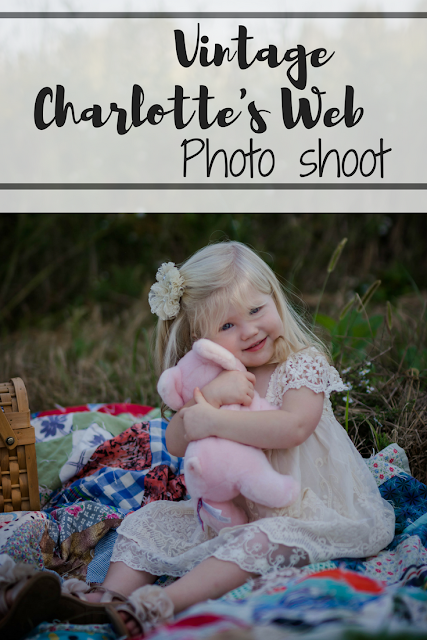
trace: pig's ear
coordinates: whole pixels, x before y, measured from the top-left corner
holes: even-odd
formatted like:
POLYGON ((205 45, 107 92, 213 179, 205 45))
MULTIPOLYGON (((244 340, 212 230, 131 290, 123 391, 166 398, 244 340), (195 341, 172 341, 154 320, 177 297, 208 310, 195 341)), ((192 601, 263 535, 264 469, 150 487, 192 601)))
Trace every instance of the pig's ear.
POLYGON ((177 411, 183 407, 185 403, 182 397, 182 373, 177 366, 176 366, 164 371, 160 377, 157 386, 157 390, 164 403, 173 410, 177 411))
POLYGON ((185 473, 189 473, 199 478, 200 478, 202 474, 202 470, 200 462, 198 456, 194 456, 190 458, 189 459, 185 458, 185 473))
POLYGON ((229 370, 246 371, 246 369, 242 363, 231 353, 223 347, 207 339, 201 339, 194 343, 192 348, 199 356, 220 366, 224 369, 229 370))

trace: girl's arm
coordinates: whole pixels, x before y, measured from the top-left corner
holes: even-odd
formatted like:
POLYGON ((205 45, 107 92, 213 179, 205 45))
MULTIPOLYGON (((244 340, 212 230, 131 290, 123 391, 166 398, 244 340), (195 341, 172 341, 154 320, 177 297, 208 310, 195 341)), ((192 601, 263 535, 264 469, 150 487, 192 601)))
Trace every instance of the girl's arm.
MULTIPOLYGON (((211 406, 217 409, 225 404, 241 404, 247 406, 252 402, 254 391, 255 375, 249 372, 223 371, 215 379, 205 386, 202 390, 204 398, 211 406)), ((181 413, 184 408, 188 408, 195 405, 195 400, 191 399, 183 408, 173 416, 168 425, 166 432, 166 446, 170 454, 180 457, 184 456, 189 441, 185 436, 185 431, 181 413)))
POLYGON ((323 393, 317 394, 306 387, 298 389, 290 389, 284 394, 281 408, 275 411, 252 412, 248 411, 221 411, 208 404, 200 391, 196 390, 194 396, 195 404, 191 407, 181 409, 180 413, 183 423, 185 436, 188 442, 210 436, 216 436, 264 449, 288 449, 302 444, 314 431, 320 420, 323 409, 323 393))

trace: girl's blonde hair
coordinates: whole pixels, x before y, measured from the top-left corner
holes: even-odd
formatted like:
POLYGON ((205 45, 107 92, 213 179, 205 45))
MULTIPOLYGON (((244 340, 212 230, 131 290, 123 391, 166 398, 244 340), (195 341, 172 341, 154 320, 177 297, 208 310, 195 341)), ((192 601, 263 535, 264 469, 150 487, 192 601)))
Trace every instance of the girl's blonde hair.
POLYGON ((327 348, 309 329, 287 301, 285 293, 273 271, 254 251, 242 243, 231 241, 208 245, 197 252, 178 268, 184 280, 184 289, 178 315, 171 320, 158 320, 156 338, 156 362, 159 372, 175 365, 192 347, 193 342, 217 332, 230 303, 247 311, 247 289, 254 288, 264 294, 271 294, 284 326, 284 335, 276 340, 276 351, 271 363, 283 363, 290 355, 313 345, 321 352, 328 356, 327 348))

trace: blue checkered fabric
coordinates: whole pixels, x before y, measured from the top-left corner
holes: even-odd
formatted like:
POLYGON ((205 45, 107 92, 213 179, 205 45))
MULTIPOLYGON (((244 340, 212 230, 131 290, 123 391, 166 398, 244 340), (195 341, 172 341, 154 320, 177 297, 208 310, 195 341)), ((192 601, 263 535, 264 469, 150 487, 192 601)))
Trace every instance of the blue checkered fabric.
POLYGON ((183 473, 183 458, 180 458, 170 455, 167 450, 165 438, 166 429, 168 423, 162 419, 154 419, 150 421, 149 433, 150 437, 150 445, 152 456, 152 467, 162 464, 169 466, 173 473, 178 475, 183 473))
POLYGON ((84 494, 85 499, 98 501, 102 504, 116 507, 125 512, 132 510, 138 509, 141 505, 144 494, 144 481, 147 471, 140 471, 124 470, 117 468, 109 468, 107 467, 96 472, 90 476, 76 481, 69 488, 84 494))

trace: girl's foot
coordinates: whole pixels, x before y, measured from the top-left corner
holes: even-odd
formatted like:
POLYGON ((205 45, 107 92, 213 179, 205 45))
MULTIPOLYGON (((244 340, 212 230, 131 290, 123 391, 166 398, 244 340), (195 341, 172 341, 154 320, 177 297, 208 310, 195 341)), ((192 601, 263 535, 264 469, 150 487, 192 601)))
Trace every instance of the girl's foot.
MULTIPOLYGON (((62 585, 62 592, 57 605, 55 613, 55 618, 75 624, 100 624, 111 623, 119 637, 131 637, 125 624, 122 618, 110 604, 112 600, 111 594, 106 595, 105 590, 100 587, 91 587, 85 583, 77 579, 67 579, 62 585)), ((119 597, 122 597, 118 594, 113 594, 119 597)))
POLYGON ((127 629, 128 633, 131 638, 140 635, 142 632, 142 628, 138 622, 129 614, 125 612, 118 611, 118 614, 122 619, 127 629))
POLYGON ((112 605, 121 616, 127 627, 131 636, 138 635, 141 633, 146 634, 159 625, 172 619, 174 611, 174 605, 164 589, 156 585, 146 585, 134 591, 125 601, 115 604, 113 599, 112 605))
POLYGON ((70 591, 73 601, 76 597, 90 608, 100 609, 104 607, 114 611, 115 615, 120 617, 129 637, 147 633, 156 626, 172 618, 173 612, 173 603, 161 587, 153 585, 146 585, 136 590, 127 598, 118 593, 106 589, 101 586, 89 588, 84 592, 80 589, 76 592, 70 591))
MULTIPOLYGON (((118 614, 122 619, 126 627, 129 636, 132 637, 141 634, 141 627, 136 621, 129 613, 118 611, 118 614)), ((97 590, 86 594, 86 597, 89 602, 96 603, 100 603, 104 592, 97 590)), ((117 599, 115 600, 113 595, 112 603, 122 601, 117 599)))

